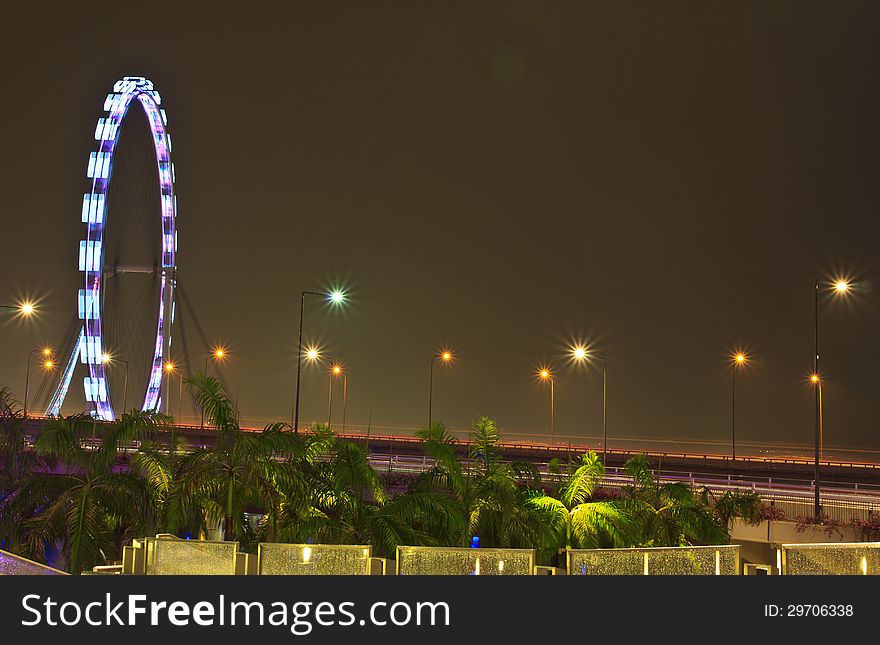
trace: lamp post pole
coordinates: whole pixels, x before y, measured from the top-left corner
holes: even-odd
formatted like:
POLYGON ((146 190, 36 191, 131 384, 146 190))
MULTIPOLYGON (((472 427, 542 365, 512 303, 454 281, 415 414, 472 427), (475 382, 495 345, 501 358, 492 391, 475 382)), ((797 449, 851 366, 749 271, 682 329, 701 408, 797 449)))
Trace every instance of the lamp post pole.
POLYGON ((27 360, 26 374, 25 389, 23 407, 23 414, 25 418, 28 418, 28 407, 29 385, 30 365, 32 356, 37 352, 40 351, 45 354, 46 349, 34 349, 29 352, 27 360))
POLYGON ((814 479, 814 518, 818 521, 821 517, 820 486, 819 476, 820 464, 819 446, 821 433, 821 409, 819 365, 819 298, 820 284, 818 278, 814 284, 814 350, 813 375, 816 380, 814 384, 814 479))
POLYGON ((736 460, 735 440, 736 436, 735 431, 736 426, 735 423, 735 393, 736 371, 736 365, 734 364, 731 368, 732 375, 731 378, 731 395, 732 393, 731 402, 731 445, 732 451, 731 449, 732 460, 736 460))
POLYGON ((555 421, 555 405, 554 382, 553 376, 548 376, 550 384, 550 420, 549 443, 552 447, 555 421))
POLYGON ((602 460, 603 468, 606 464, 607 454, 607 359, 605 356, 601 356, 603 367, 603 456, 602 460))
POLYGON ((433 385, 433 369, 436 358, 436 356, 432 356, 430 360, 429 377, 429 394, 428 417, 428 427, 430 428, 432 421, 432 407, 433 385))
POLYGON ((582 364, 587 361, 592 357, 596 357, 602 361, 602 383, 603 387, 602 398, 603 441, 602 442, 602 465, 605 466, 607 458, 607 356, 590 351, 585 344, 579 344, 571 347, 571 357, 574 362, 582 364))
MULTIPOLYGON (((200 428, 204 429, 205 425, 205 412, 203 406, 199 406, 201 409, 200 428)), ((209 356, 206 356, 205 360, 205 364, 203 373, 206 378, 208 374, 208 368, 209 356)))
POLYGON ((430 362, 429 375, 429 393, 428 416, 428 426, 430 429, 432 422, 433 377, 433 368, 435 363, 438 359, 447 364, 453 359, 453 354, 451 350, 447 349, 438 354, 432 355, 430 362))
POLYGON ((298 432, 300 392, 301 365, 303 350, 302 340, 303 332, 304 308, 305 296, 311 296, 326 297, 333 303, 337 304, 343 301, 344 294, 338 290, 327 294, 311 291, 302 291, 301 296, 297 351, 297 360, 294 403, 291 418, 291 422, 294 432, 298 432))
POLYGON ((342 433, 345 434, 346 424, 346 418, 347 396, 347 375, 343 373, 343 402, 342 425, 342 433))
POLYGON ((331 426, 332 412, 332 397, 334 377, 332 371, 329 377, 329 382, 328 409, 328 416, 327 427, 329 430, 331 426))
POLYGON ((735 414, 736 410, 736 374, 739 368, 744 367, 748 361, 748 357, 744 351, 738 351, 731 356, 731 454, 732 460, 736 460, 736 418, 735 414))

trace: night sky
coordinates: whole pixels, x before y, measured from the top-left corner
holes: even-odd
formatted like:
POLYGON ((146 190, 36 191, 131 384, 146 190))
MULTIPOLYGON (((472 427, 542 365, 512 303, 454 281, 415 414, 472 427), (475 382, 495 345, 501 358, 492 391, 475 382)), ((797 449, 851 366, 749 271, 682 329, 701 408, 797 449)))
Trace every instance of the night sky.
MULTIPOLYGON (((745 441, 813 442, 812 392, 805 379, 811 367, 814 279, 850 275, 858 288, 845 302, 824 296, 821 311, 826 445, 880 449, 880 344, 880 270, 875 253, 880 234, 880 4, 869 2, 643 2, 326 0, 180 10, 170 4, 56 5, 21 3, 6 8, 0 52, 3 86, 1 302, 38 298, 41 317, 26 323, 6 317, 0 328, 0 380, 23 397, 25 361, 30 348, 59 341, 76 307, 79 212, 95 124, 106 94, 124 74, 152 78, 168 109, 179 200, 179 273, 208 337, 230 352, 224 375, 244 417, 289 418, 293 390, 299 293, 343 284, 352 298, 344 313, 309 300, 304 337, 342 360, 348 369, 348 424, 373 424, 373 432, 407 431, 426 422, 429 358, 444 345, 455 349, 455 365, 435 370, 434 416, 457 428, 487 414, 509 433, 546 433, 550 392, 534 378, 539 363, 554 365, 557 435, 596 436, 601 433, 601 372, 567 365, 566 348, 580 338, 608 356, 609 435, 727 441, 730 430, 730 351, 743 346, 753 359, 737 380, 737 435, 745 441)), ((302 422, 326 419, 327 371, 303 366, 302 422)), ((82 407, 82 371, 77 372, 65 412, 82 407)), ((201 366, 205 353, 188 327, 192 365, 201 366)))

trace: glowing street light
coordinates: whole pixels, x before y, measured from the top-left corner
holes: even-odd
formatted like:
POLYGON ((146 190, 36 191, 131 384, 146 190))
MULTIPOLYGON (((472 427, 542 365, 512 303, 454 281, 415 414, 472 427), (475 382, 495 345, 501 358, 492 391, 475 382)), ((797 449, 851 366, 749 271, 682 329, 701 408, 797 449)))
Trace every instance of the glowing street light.
POLYGON ((429 374, 429 398, 428 421, 428 427, 430 428, 432 421, 432 410, 433 388, 433 370, 435 362, 439 361, 444 364, 450 364, 452 361, 454 356, 452 350, 448 349, 444 349, 438 354, 433 354, 430 361, 429 374))
POLYGON ((24 317, 29 317, 35 314, 36 310, 36 305, 30 301, 24 301, 17 304, 11 305, 0 305, 0 309, 12 311, 24 317))
MULTIPOLYGON (((216 346, 211 351, 211 353, 206 356, 205 361, 204 374, 207 378, 208 372, 209 360, 213 360, 214 363, 220 363, 225 361, 228 357, 228 351, 223 346, 216 346)), ((205 418, 205 413, 204 408, 201 409, 201 416, 200 427, 204 428, 205 418)))
POLYGON ((818 450, 820 458, 823 456, 823 415, 822 392, 822 379, 820 374, 814 372, 809 375, 809 382, 814 388, 817 394, 819 403, 818 406, 818 425, 819 429, 818 436, 818 450))
POLYGON ((309 362, 314 363, 318 361, 321 357, 321 353, 318 347, 314 346, 310 346, 306 348, 305 357, 309 362))
POLYGON ((578 344, 570 348, 571 357, 574 362, 582 364, 586 362, 593 356, 594 356, 602 361, 603 389, 603 441, 602 462, 604 467, 606 462, 607 452, 607 357, 603 355, 593 353, 583 344, 578 344))
POLYGON ((210 354, 206 355, 204 373, 206 377, 208 373, 209 360, 210 360, 216 363, 225 361, 228 356, 228 352, 223 346, 217 346, 212 349, 210 354))
POLYGON ((166 391, 166 413, 170 414, 171 407, 170 394, 171 378, 172 380, 173 375, 179 371, 179 385, 178 402, 179 412, 177 421, 179 422, 182 417, 182 381, 183 375, 182 370, 178 371, 176 364, 170 360, 164 363, 163 370, 165 372, 167 380, 166 391))
POLYGON ((732 450, 732 459, 736 460, 735 441, 736 436, 735 407, 735 392, 736 374, 739 368, 743 367, 747 364, 749 359, 747 354, 742 351, 738 351, 731 356, 731 383, 732 387, 731 392, 732 396, 731 401, 731 428, 732 432, 731 436, 732 442, 731 446, 732 450))
MULTIPOLYGON (((343 381, 343 420, 345 416, 345 412, 347 383, 347 377, 344 371, 343 366, 339 363, 335 362, 332 363, 329 371, 330 375, 329 384, 328 411, 328 422, 327 424, 328 430, 331 426, 332 398, 334 380, 342 376, 343 381)), ((344 426, 344 419, 343 421, 343 428, 344 426)))
POLYGON ((122 415, 126 414, 127 408, 127 391, 129 368, 129 361, 115 358, 110 354, 106 352, 102 354, 101 359, 102 363, 106 365, 111 365, 117 362, 125 365, 124 382, 123 404, 122 415))
POLYGON ((26 419, 28 416, 29 378, 30 374, 30 364, 32 356, 39 352, 43 357, 43 366, 46 370, 50 370, 54 367, 54 363, 51 358, 54 350, 47 346, 42 348, 37 348, 30 351, 27 358, 25 392, 23 406, 23 414, 26 419))
MULTIPOLYGON (((822 438, 822 412, 820 368, 819 339, 819 299, 823 282, 816 278, 814 282, 814 346, 813 367, 810 380, 814 385, 814 432, 814 516, 817 521, 821 519, 820 486, 820 457, 822 438)), ((838 297, 846 297, 852 290, 851 281, 844 277, 837 277, 830 284, 832 294, 838 297)))
MULTIPOLYGON (((344 305, 347 299, 347 294, 343 289, 335 288, 328 292, 302 291, 301 296, 299 324, 297 351, 297 361, 295 391, 291 422, 294 431, 298 432, 299 405, 300 399, 301 363, 304 352, 302 337, 303 337, 303 327, 304 305, 306 296, 314 296, 322 298, 334 307, 338 307, 344 305)), ((314 353, 314 358, 307 356, 312 363, 319 358, 319 354, 316 349, 314 353)))
POLYGON ((548 367, 541 367, 537 373, 539 380, 550 383, 550 418, 549 443, 552 446, 555 420, 554 380, 551 369, 548 367))

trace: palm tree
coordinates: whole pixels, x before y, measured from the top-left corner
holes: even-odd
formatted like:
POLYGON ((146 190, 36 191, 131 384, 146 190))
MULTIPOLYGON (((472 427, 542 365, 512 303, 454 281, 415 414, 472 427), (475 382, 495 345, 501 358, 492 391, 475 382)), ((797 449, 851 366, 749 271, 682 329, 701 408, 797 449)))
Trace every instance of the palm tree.
POLYGON ((318 426, 313 432, 323 442, 324 454, 311 462, 310 477, 314 491, 308 503, 295 509, 288 509, 280 534, 288 541, 314 541, 324 543, 371 544, 379 555, 392 556, 398 545, 438 545, 437 535, 454 533, 457 518, 456 509, 449 498, 429 491, 407 492, 389 498, 383 488, 379 476, 369 463, 367 451, 353 443, 337 439, 324 428, 318 426))
POLYGON ((701 503, 712 508, 715 514, 722 525, 729 528, 731 520, 737 517, 752 525, 760 524, 762 520, 762 501, 759 493, 728 490, 718 497, 707 488, 703 488, 700 497, 701 503))
MULTIPOLYGON (((202 374, 185 379, 210 425, 217 429, 216 447, 194 450, 176 459, 172 482, 167 485, 166 517, 169 529, 175 533, 195 521, 197 529, 204 529, 214 522, 221 522, 224 539, 244 539, 248 527, 244 513, 251 510, 265 516, 270 532, 275 525, 284 498, 302 497, 308 485, 301 475, 293 458, 304 454, 304 442, 283 423, 269 424, 259 433, 243 432, 239 427, 234 405, 218 381, 202 374)), ((167 476, 158 460, 153 459, 150 468, 154 485, 166 486, 167 476)))
POLYGON ((90 417, 81 415, 49 420, 36 439, 35 448, 43 462, 22 480, 6 510, 22 521, 26 534, 25 553, 45 560, 47 544, 59 544, 70 573, 78 573, 95 565, 117 558, 122 544, 137 536, 147 534, 154 526, 154 500, 149 486, 136 472, 115 468, 126 444, 146 432, 154 421, 145 415, 124 416, 119 423, 95 425, 90 417))
POLYGON ((0 460, 4 466, 0 470, 0 544, 8 550, 16 550, 27 540, 23 531, 23 518, 14 512, 15 504, 19 489, 30 472, 36 468, 39 462, 39 457, 28 445, 28 440, 24 427, 24 417, 20 406, 9 389, 3 386, 0 390, 0 460))
POLYGON ((528 486, 521 486, 520 482, 536 486, 539 481, 537 469, 531 464, 502 462, 499 445, 500 431, 494 420, 481 416, 472 423, 473 441, 469 447, 467 468, 463 467, 455 451, 455 443, 441 422, 437 422, 417 433, 422 438, 424 451, 434 460, 434 466, 414 482, 412 491, 428 491, 446 495, 454 501, 467 521, 452 539, 451 545, 466 546, 471 536, 479 535, 484 546, 532 548, 535 544, 545 545, 552 536, 542 510, 528 503, 532 493, 528 486))
POLYGON ((654 476, 646 456, 642 454, 630 458, 624 465, 624 470, 632 480, 632 484, 624 488, 625 498, 618 502, 631 517, 638 523, 641 534, 637 546, 685 546, 693 543, 712 544, 726 544, 729 540, 728 528, 719 521, 712 509, 701 501, 691 488, 683 482, 662 483, 654 476))
POLYGON ((588 452, 569 465, 567 476, 559 488, 557 496, 539 492, 529 498, 529 504, 545 513, 547 520, 556 536, 558 546, 568 548, 605 548, 630 546, 634 538, 633 522, 616 500, 595 500, 594 494, 605 476, 604 466, 595 452, 588 452))

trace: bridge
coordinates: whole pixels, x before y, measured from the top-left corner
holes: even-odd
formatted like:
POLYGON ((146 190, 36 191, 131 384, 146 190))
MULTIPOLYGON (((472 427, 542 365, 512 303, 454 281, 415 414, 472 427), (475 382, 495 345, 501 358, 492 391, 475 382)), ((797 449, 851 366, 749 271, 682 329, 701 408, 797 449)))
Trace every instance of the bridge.
MULTIPOLYGON (((623 467, 626 460, 638 454, 646 455, 657 477, 664 482, 683 481, 698 489, 707 489, 711 494, 719 495, 729 490, 758 493, 764 502, 774 507, 780 519, 794 520, 814 515, 813 460, 805 455, 778 453, 731 457, 718 452, 678 450, 681 446, 667 442, 665 449, 633 446, 608 450, 605 454, 606 472, 605 486, 612 489, 629 483, 623 467)), ((851 460, 827 459, 820 461, 820 485, 823 514, 837 523, 847 523, 854 518, 867 521, 880 507, 880 462, 868 460, 873 453, 852 451, 851 460)), ((356 427, 335 434, 340 437, 363 446, 368 450, 371 465, 380 473, 400 476, 403 481, 432 467, 433 461, 425 455, 421 442, 411 429, 407 434, 378 433, 371 429, 356 427)), ((535 465, 545 482, 560 479, 568 461, 590 450, 602 454, 600 442, 574 436, 551 445, 531 435, 508 434, 508 439, 499 444, 503 460, 528 462, 535 465)), ((214 447, 218 431, 197 423, 182 423, 158 430, 156 441, 167 444, 173 432, 189 449, 214 447)), ((469 466, 471 439, 465 430, 451 430, 456 439, 455 448, 465 467, 469 466)), ((46 422, 46 418, 31 418, 26 421, 26 432, 34 437, 46 422)), ((263 426, 245 425, 241 430, 258 433, 263 426)), ((126 448, 133 452, 139 447, 136 443, 126 448)), ((642 445, 631 438, 628 443, 642 445)))

